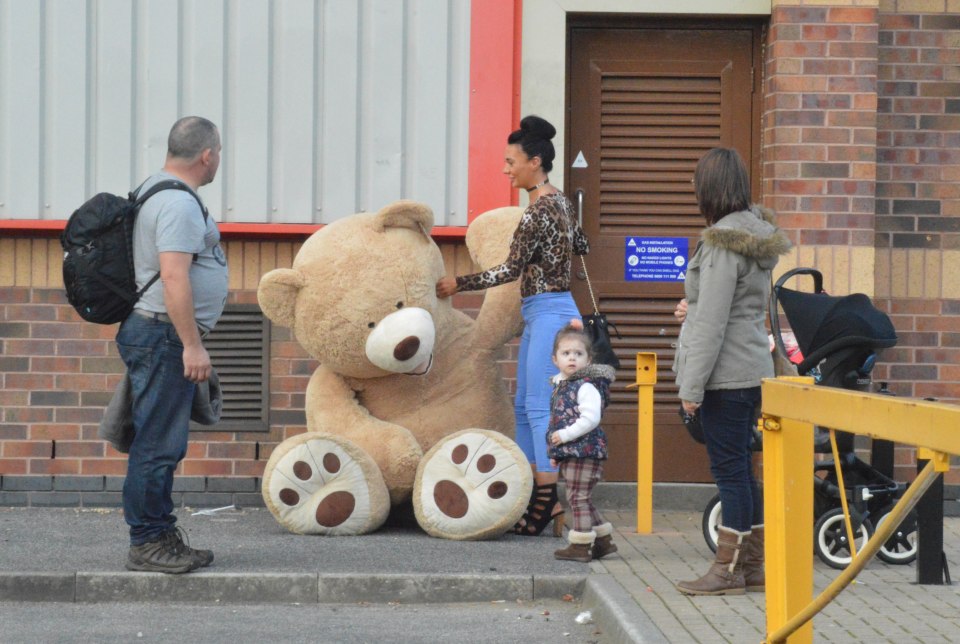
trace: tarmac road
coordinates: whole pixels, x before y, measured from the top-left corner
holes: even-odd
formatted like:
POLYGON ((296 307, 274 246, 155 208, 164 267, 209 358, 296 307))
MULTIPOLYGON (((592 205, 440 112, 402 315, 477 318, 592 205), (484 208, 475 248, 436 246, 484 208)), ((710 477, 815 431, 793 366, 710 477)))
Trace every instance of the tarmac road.
POLYGON ((14 644, 95 642, 99 643, 181 641, 209 644, 226 643, 234 644, 276 642, 345 643, 400 642, 412 644, 443 643, 522 643, 561 642, 575 644, 608 642, 595 623, 578 624, 575 620, 581 609, 577 603, 553 601, 398 605, 315 604, 291 605, 220 605, 152 603, 112 603, 90 604, 0 602, 0 642, 14 644))

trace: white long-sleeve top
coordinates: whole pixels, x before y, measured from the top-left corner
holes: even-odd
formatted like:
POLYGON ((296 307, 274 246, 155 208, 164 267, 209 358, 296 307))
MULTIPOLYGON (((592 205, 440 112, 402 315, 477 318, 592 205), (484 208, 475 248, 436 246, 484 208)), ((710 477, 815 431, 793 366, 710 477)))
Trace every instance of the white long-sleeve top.
MULTIPOLYGON (((597 388, 591 383, 583 383, 577 391, 577 405, 579 413, 578 419, 572 424, 555 432, 560 438, 563 443, 572 441, 588 433, 598 426, 601 420, 603 405, 601 394, 597 388)), ((562 374, 557 374, 552 380, 554 384, 564 380, 562 374)))

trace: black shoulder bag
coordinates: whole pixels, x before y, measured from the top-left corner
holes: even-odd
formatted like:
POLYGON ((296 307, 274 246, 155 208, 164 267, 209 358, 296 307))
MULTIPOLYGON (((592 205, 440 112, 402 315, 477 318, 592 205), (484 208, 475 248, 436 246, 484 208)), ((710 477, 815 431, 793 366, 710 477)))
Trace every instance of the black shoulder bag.
POLYGON ((580 259, 583 266, 584 273, 593 306, 593 313, 582 317, 585 333, 592 339, 593 355, 593 363, 610 365, 615 369, 620 369, 620 361, 614 352, 611 344, 610 327, 612 326, 618 338, 621 337, 616 326, 608 321, 606 315, 599 312, 583 255, 580 259))

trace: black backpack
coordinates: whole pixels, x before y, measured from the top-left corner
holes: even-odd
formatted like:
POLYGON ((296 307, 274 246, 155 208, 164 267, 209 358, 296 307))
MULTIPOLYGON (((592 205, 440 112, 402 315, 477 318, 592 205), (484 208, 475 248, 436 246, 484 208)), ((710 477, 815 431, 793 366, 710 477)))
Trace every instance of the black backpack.
POLYGON ((168 180, 159 182, 140 196, 139 189, 124 197, 106 193, 99 193, 80 206, 71 216, 60 238, 64 250, 63 279, 68 301, 85 321, 103 324, 112 324, 125 320, 141 296, 160 276, 159 271, 139 292, 136 287, 133 247, 133 231, 135 219, 142 204, 159 191, 170 189, 184 190, 194 196, 201 208, 206 223, 208 214, 198 196, 185 184, 179 181, 168 180))

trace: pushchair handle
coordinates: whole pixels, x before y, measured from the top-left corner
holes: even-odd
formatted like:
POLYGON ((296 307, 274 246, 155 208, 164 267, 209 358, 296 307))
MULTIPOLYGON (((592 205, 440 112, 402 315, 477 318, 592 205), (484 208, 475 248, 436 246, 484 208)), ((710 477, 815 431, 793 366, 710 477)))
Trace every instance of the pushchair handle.
POLYGON ((783 287, 787 280, 799 275, 810 275, 814 281, 814 293, 822 293, 823 277, 821 272, 812 268, 794 268, 782 275, 775 283, 771 289, 768 313, 771 331, 777 350, 781 355, 786 356, 787 351, 782 338, 779 317, 778 295, 779 289, 783 287))
POLYGON ((774 291, 784 285, 788 279, 798 275, 809 275, 813 277, 814 283, 814 293, 823 293, 823 278, 822 274, 819 270, 811 268, 795 268, 783 274, 776 282, 774 286, 774 291))

